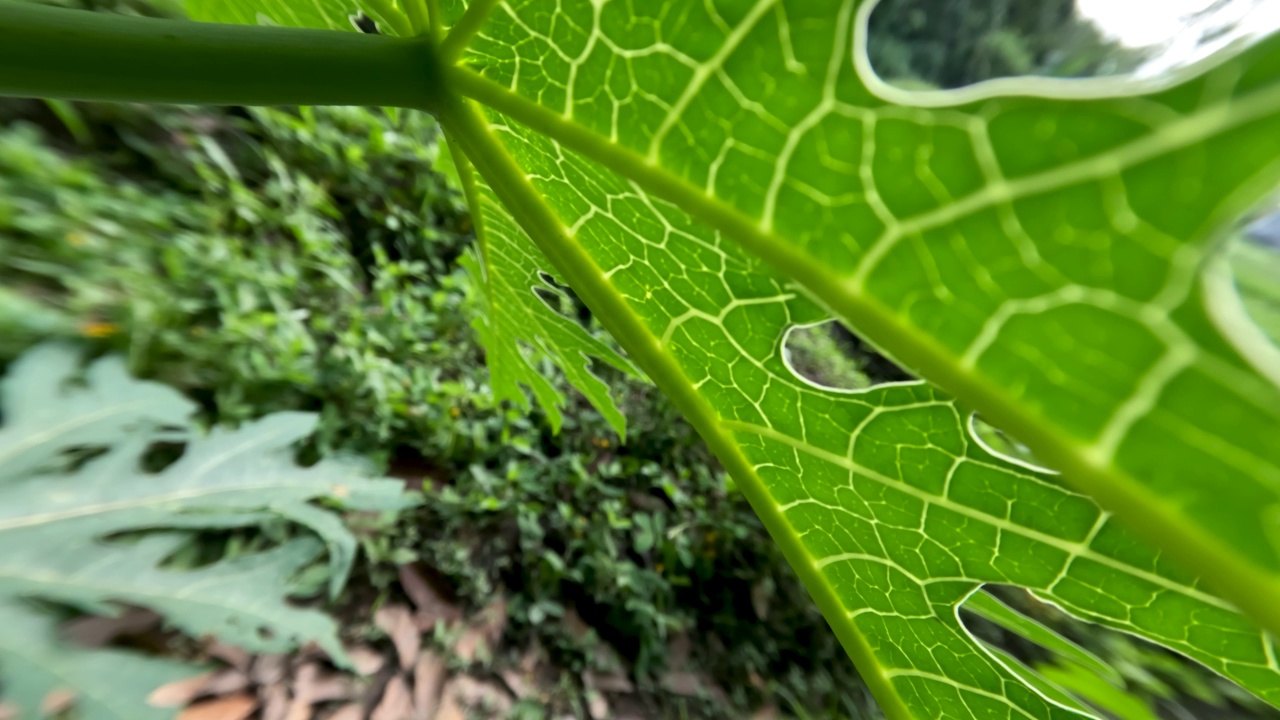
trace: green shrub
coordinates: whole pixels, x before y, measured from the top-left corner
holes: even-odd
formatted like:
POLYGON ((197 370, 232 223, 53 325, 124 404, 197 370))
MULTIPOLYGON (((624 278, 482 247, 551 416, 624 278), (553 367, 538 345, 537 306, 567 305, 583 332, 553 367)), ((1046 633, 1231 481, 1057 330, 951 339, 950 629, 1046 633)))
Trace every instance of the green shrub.
MULTIPOLYGON (((36 124, 16 124, 0 134, 0 276, 12 291, 0 306, 12 318, 3 353, 9 357, 50 334, 84 338, 126 352, 134 369, 183 389, 202 400, 207 420, 234 424, 278 410, 305 409, 320 413, 315 449, 356 453, 401 476, 434 484, 422 509, 391 524, 381 521, 355 531, 376 563, 360 569, 354 581, 386 587, 395 575, 387 563, 421 560, 445 575, 459 596, 479 607, 498 591, 510 594, 512 652, 536 640, 567 670, 583 670, 616 653, 657 709, 685 701, 661 688, 672 642, 688 637, 696 665, 744 711, 779 691, 813 710, 840 714, 869 703, 852 667, 752 513, 688 424, 648 382, 612 377, 631 425, 625 446, 590 404, 574 398, 559 435, 540 416, 493 403, 482 352, 470 327, 476 312, 468 278, 455 263, 469 236, 459 198, 435 172, 434 129, 424 116, 349 109, 142 112, 130 106, 75 105, 92 142, 74 149, 53 119, 29 105, 9 109, 36 124), (569 629, 565 614, 580 615, 610 649, 569 629)), ((847 362, 825 341, 806 354, 814 363, 847 362)))

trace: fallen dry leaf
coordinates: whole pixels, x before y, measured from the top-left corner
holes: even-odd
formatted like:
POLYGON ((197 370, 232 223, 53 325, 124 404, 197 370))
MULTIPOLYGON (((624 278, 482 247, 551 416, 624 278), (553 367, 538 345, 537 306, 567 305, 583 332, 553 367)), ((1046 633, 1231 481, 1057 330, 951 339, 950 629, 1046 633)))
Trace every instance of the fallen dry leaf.
POLYGON ((536 693, 531 684, 527 681, 524 673, 514 669, 508 669, 500 672, 499 675, 516 697, 522 699, 536 697, 536 693))
POLYGON ((0 702, 0 720, 17 720, 18 717, 16 709, 9 705, 0 702))
POLYGON ((308 641, 293 655, 296 659, 303 662, 310 661, 326 661, 330 659, 327 653, 314 641, 308 641))
POLYGON ((284 720, 311 720, 313 715, 312 706, 316 701, 313 695, 319 675, 319 666, 313 662, 308 662, 301 666, 294 675, 293 682, 293 697, 289 704, 284 720))
POLYGON ((574 607, 568 607, 564 612, 561 618, 562 625, 572 638, 581 639, 585 637, 590 633, 592 629, 581 617, 574 607))
POLYGON ((208 693, 205 689, 209 681, 216 675, 216 671, 210 671, 199 675, 172 682, 161 686, 150 693, 147 699, 148 704, 157 707, 181 707, 189 704, 198 696, 208 693))
POLYGON ((463 662, 473 663, 483 654, 488 654, 489 648, 484 638, 485 634, 483 629, 471 626, 467 626, 453 647, 454 652, 463 662))
POLYGON ((312 720, 314 711, 311 703, 296 698, 291 701, 285 717, 288 720, 312 720))
POLYGON ((428 650, 421 653, 414 668, 413 676, 414 686, 413 690, 414 720, 433 720, 439 707, 442 692, 447 672, 445 660, 435 653, 428 650))
POLYGON ((218 642, 214 642, 209 645, 206 651, 210 656, 242 671, 247 672, 253 659, 249 653, 238 647, 218 642))
POLYGON ((246 720, 252 715, 258 704, 256 698, 243 694, 224 697, 202 702, 184 709, 178 716, 176 720, 246 720))
POLYGON ((293 692, 295 699, 300 699, 310 704, 351 699, 355 694, 355 688, 351 678, 344 674, 325 672, 318 663, 311 662, 303 665, 294 677, 293 692))
POLYGON ((415 609, 415 619, 420 629, 426 630, 434 627, 438 620, 455 621, 461 618, 461 609, 447 599, 416 565, 404 565, 399 567, 399 578, 401 586, 410 599, 415 609))
POLYGON ((467 720, 467 714, 465 708, 447 684, 446 686, 441 699, 441 703, 436 715, 432 720, 467 720))
POLYGON ((544 684, 540 680, 546 679, 539 676, 544 675, 547 668, 546 654, 541 644, 535 640, 522 654, 517 666, 501 670, 499 674, 508 687, 517 698, 535 698, 539 696, 538 688, 544 684))
POLYGON ((491 683, 481 681, 469 676, 463 675, 452 678, 447 684, 444 693, 456 698, 464 705, 470 708, 482 707, 493 711, 502 716, 508 712, 512 704, 510 697, 498 687, 491 683))
POLYGON ((680 695, 692 696, 697 694, 701 687, 701 683, 697 675, 691 672, 680 671, 682 672, 669 672, 660 679, 660 686, 669 692, 680 695))
POLYGON ((364 716, 362 706, 358 703, 349 703, 339 708, 328 717, 327 720, 363 720, 364 716))
POLYGON ((59 689, 50 692, 43 699, 41 703, 41 711, 43 715, 50 716, 57 715, 67 711, 75 704, 75 695, 71 691, 63 689, 59 689))
POLYGON ((497 646, 507 623, 507 604, 505 598, 499 597, 468 622, 454 649, 459 658, 468 663, 475 662, 480 655, 482 647, 486 655, 492 652, 497 646))
POLYGON ((384 654, 364 645, 356 645, 346 648, 347 652, 357 673, 364 676, 373 675, 383 668, 387 659, 384 654))
POLYGON ((288 669, 289 657, 283 654, 266 654, 255 657, 250 675, 259 685, 273 685, 284 680, 288 669))
POLYGON ((291 705, 288 689, 282 681, 259 690, 263 701, 263 707, 260 720, 286 720, 291 705))
POLYGON ((236 693, 249 688, 252 684, 249 678, 240 670, 229 668, 217 672, 210 678, 202 689, 202 693, 217 696, 236 693))
POLYGON ((139 634, 154 629, 160 625, 162 618, 157 613, 141 608, 129 608, 116 617, 89 616, 75 619, 65 625, 63 631, 66 637, 79 645, 87 647, 103 647, 122 636, 139 634))
POLYGON ((374 620, 376 625, 389 635, 396 649, 401 668, 408 669, 415 663, 421 646, 421 633, 408 608, 398 604, 389 604, 381 608, 375 613, 374 620))
POLYGON ((752 587, 751 594, 751 601, 752 607, 758 619, 764 620, 767 616, 773 592, 772 587, 764 582, 758 582, 752 587))
POLYGON ((608 673, 590 672, 583 675, 585 685, 590 689, 602 692, 629 693, 634 692, 634 685, 625 674, 618 672, 608 673))
POLYGON ((683 668, 690 655, 692 645, 690 637, 688 633, 681 633, 674 636, 669 643, 668 654, 669 662, 672 667, 679 668, 683 668))
POLYGON ((604 720, 608 717, 609 711, 609 706, 607 701, 603 695, 599 693, 590 693, 588 696, 588 711, 593 720, 604 720))
POLYGON ((413 709, 413 701, 408 686, 403 677, 398 675, 391 678, 383 692, 381 699, 371 715, 370 720, 407 720, 412 717, 413 709))

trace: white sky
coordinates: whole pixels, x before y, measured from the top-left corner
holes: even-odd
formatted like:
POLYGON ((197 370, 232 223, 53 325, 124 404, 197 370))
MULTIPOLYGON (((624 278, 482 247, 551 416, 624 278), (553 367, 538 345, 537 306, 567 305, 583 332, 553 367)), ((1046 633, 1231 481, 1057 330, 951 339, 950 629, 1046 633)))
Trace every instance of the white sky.
POLYGON ((1095 23, 1103 33, 1133 47, 1164 46, 1161 52, 1138 73, 1151 74, 1198 59, 1238 39, 1258 36, 1280 29, 1280 0, 1227 0, 1215 11, 1197 19, 1194 15, 1213 6, 1216 0, 1076 0, 1078 12, 1095 23), (1215 29, 1226 29, 1224 33, 1208 41, 1202 40, 1203 36, 1215 29))

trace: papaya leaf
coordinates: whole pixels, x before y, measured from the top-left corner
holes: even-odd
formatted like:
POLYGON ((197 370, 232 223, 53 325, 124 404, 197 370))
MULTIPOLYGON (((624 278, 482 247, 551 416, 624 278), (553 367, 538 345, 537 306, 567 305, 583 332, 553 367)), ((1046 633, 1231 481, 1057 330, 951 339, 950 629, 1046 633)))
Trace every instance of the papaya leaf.
POLYGON ((604 341, 594 336, 575 319, 567 317, 551 306, 549 296, 561 294, 556 281, 541 268, 542 257, 530 243, 483 242, 491 232, 507 238, 521 234, 486 185, 480 182, 472 192, 478 204, 474 222, 486 260, 471 254, 462 260, 482 298, 482 313, 473 324, 487 353, 486 360, 496 400, 510 400, 529 410, 526 387, 544 410, 554 431, 558 431, 562 421, 561 409, 566 401, 538 364, 545 358, 554 358, 572 386, 578 389, 601 413, 625 441, 625 420, 608 393, 610 388, 591 372, 590 363, 594 357, 624 372, 635 374, 633 366, 604 341))
POLYGON ((8 700, 24 712, 23 717, 42 717, 38 710, 50 693, 74 691, 78 716, 84 720, 167 720, 175 715, 173 710, 147 706, 144 700, 155 687, 199 673, 200 668, 169 660, 162 660, 124 651, 73 649, 59 640, 56 620, 24 603, 0 599, 0 622, 6 630, 0 634, 0 677, 4 678, 8 700))
MULTIPOLYGON (((518 220, 532 211, 523 201, 543 197, 559 228, 574 228, 574 243, 595 261, 599 286, 614 294, 612 307, 626 310, 631 331, 648 334, 631 356, 677 399, 747 494, 891 717, 1006 716, 1049 719, 1078 716, 1079 711, 1054 699, 966 631, 957 614, 964 601, 987 582, 1020 586, 1084 619, 1147 638, 1197 660, 1273 704, 1280 703, 1280 678, 1273 639, 1056 475, 992 455, 970 434, 971 415, 942 392, 922 382, 888 384, 849 392, 816 387, 791 373, 782 342, 788 329, 827 317, 799 289, 769 274, 756 259, 682 211, 506 117, 496 117, 488 128, 543 193, 502 198, 518 220), (608 199, 606 206, 559 200, 559 186, 608 199)), ((490 225, 487 248, 508 244, 531 254, 535 239, 515 225, 490 225)), ((483 174, 495 172, 482 144, 464 146, 483 174)), ((508 272, 496 254, 490 256, 489 272, 508 272)), ((466 127, 466 117, 445 119, 455 127, 466 127)), ((574 288, 589 287, 581 276, 574 288)))
POLYGON ((341 663, 345 658, 334 621, 322 613, 287 604, 293 575, 320 557, 325 545, 306 535, 271 550, 234 557, 186 571, 165 565, 193 530, 237 527, 287 519, 310 530, 330 547, 331 591, 341 589, 354 555, 354 540, 335 515, 307 502, 321 499, 355 509, 395 510, 413 503, 398 481, 370 479, 364 466, 329 459, 303 469, 292 458, 295 444, 314 430, 315 416, 283 412, 233 430, 198 433, 191 424, 192 405, 171 388, 131 378, 116 357, 99 360, 78 376, 77 353, 68 347, 48 346, 33 350, 14 364, 0 387, 6 423, 0 433, 0 539, 0 616, 21 618, 25 629, 0 642, 0 681, 33 718, 40 699, 53 689, 73 690, 87 718, 143 717, 143 693, 166 681, 168 671, 151 676, 145 671, 163 664, 143 658, 121 660, 116 684, 96 674, 121 653, 86 654, 59 643, 37 601, 111 615, 121 603, 149 608, 192 637, 211 635, 254 652, 285 652, 312 640, 341 663), (149 450, 158 443, 184 445, 181 456, 156 472, 147 469, 149 450))
MULTIPOLYGON (((502 113, 501 125, 519 125, 556 143, 539 164, 570 163, 572 152, 622 178, 637 206, 662 199, 689 214, 718 239, 747 249, 908 368, 952 393, 1194 570, 1268 628, 1280 631, 1280 534, 1280 354, 1242 314, 1216 252, 1228 223, 1280 181, 1280 36, 1155 81, 1019 79, 995 81, 959 91, 905 91, 885 85, 870 71, 864 47, 871 2, 758 0, 704 3, 513 0, 496 5, 450 77, 461 92, 502 113)), ((577 243, 596 249, 592 220, 605 224, 624 202, 527 164, 525 168, 577 243)), ((661 265, 636 249, 620 266, 605 247, 595 261, 634 305, 628 278, 647 276, 643 291, 660 298, 669 320, 701 311, 684 284, 680 257, 661 265)), ((658 224, 642 240, 675 251, 658 224)), ((633 233, 613 228, 611 242, 622 246, 633 233)))

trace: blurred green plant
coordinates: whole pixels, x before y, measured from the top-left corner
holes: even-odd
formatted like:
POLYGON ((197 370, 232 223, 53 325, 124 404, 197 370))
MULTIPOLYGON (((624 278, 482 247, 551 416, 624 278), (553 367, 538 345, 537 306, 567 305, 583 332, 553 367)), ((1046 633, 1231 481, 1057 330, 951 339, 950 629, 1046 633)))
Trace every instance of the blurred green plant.
POLYGON ((314 429, 315 417, 299 413, 274 413, 234 431, 199 432, 192 424, 193 405, 170 387, 132 379, 117 358, 101 359, 78 373, 79 353, 70 347, 45 345, 26 354, 12 366, 0 389, 5 424, 0 431, 0 543, 6 550, 0 564, 0 676, 9 697, 26 717, 44 716, 44 699, 55 691, 73 690, 78 716, 86 720, 158 718, 173 714, 142 702, 153 688, 195 669, 115 650, 81 651, 59 639, 49 603, 100 614, 115 614, 120 603, 152 609, 191 637, 210 635, 255 652, 285 652, 314 641, 338 663, 347 662, 334 621, 319 611, 289 606, 284 599, 299 592, 292 579, 329 547, 329 595, 337 596, 351 569, 357 543, 333 512, 310 503, 370 511, 397 511, 415 504, 400 482, 370 478, 366 462, 327 460, 304 468, 294 462, 295 443, 314 429), (171 559, 196 531, 254 526, 275 521, 293 524, 310 531, 262 552, 239 554, 196 567, 180 568, 171 559))

